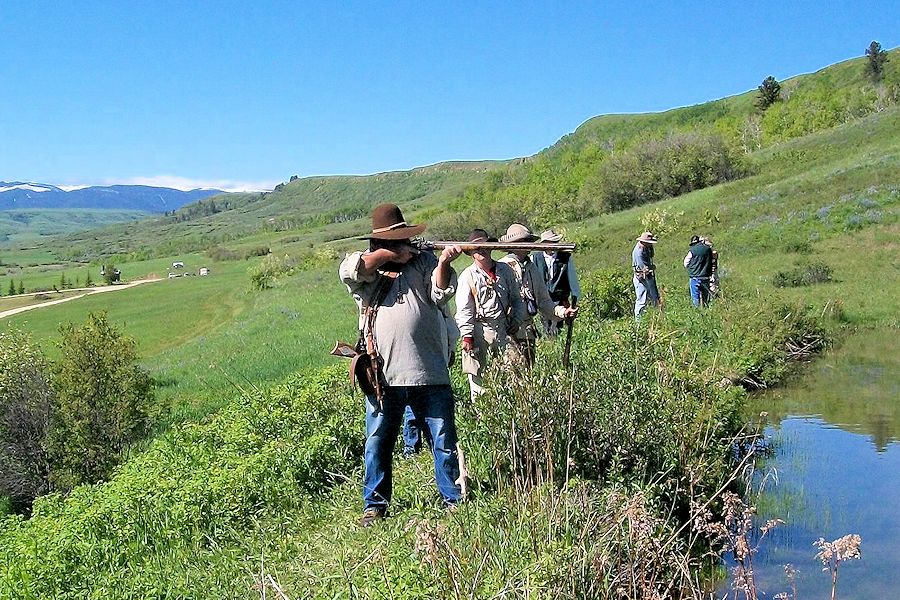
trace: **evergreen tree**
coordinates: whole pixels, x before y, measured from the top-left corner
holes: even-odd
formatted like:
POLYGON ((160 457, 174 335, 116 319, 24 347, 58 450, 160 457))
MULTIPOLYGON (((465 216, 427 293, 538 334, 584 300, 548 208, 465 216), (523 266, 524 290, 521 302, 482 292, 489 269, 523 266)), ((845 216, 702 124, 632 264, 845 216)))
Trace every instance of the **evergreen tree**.
POLYGON ((84 287, 89 287, 93 286, 93 282, 90 274, 90 270, 87 271, 84 287))
POLYGON ((25 289, 23 280, 20 280, 18 287, 18 294, 23 294, 25 293, 25 289))
POLYGON ((10 279, 8 294, 9 295, 11 296, 16 294, 16 289, 14 280, 10 279))
POLYGON ((865 68, 865 75, 873 84, 877 84, 881 82, 884 75, 884 64, 888 59, 887 52, 883 50, 879 42, 873 40, 865 52, 867 58, 867 62, 865 68))
POLYGON ((63 272, 60 277, 59 289, 62 290, 66 288, 67 286, 67 282, 65 277, 65 273, 63 272))
POLYGON ((758 87, 758 92, 756 100, 756 106, 760 111, 764 111, 770 106, 780 99, 781 84, 772 76, 767 76, 758 87))

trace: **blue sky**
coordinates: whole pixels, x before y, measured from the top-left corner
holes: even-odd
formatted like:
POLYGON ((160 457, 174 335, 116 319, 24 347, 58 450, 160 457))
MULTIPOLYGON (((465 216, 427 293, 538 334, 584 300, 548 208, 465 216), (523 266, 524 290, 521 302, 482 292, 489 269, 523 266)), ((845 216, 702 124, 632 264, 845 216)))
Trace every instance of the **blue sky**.
POLYGON ((105 1, 59 2, 0 0, 0 179, 68 185, 129 182, 262 189, 295 175, 358 174, 404 169, 450 159, 499 159, 534 154, 596 114, 655 111, 707 101, 752 89, 768 74, 782 79, 863 54, 870 41, 877 40, 887 49, 900 45, 900 13, 895 2, 565 2, 245 2, 105 1))

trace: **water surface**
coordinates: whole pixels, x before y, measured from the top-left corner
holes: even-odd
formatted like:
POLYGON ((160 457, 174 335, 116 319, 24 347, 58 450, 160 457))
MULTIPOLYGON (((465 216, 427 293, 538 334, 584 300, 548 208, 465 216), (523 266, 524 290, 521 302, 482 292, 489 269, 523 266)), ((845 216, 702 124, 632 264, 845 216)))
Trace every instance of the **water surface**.
POLYGON ((900 331, 884 329, 854 333, 835 351, 811 364, 797 381, 780 390, 758 396, 751 402, 753 411, 768 411, 766 436, 772 441, 774 455, 766 461, 763 471, 769 473, 758 507, 760 521, 776 517, 788 522, 771 532, 761 545, 754 562, 758 588, 770 597, 790 589, 783 570, 787 562, 797 568, 797 595, 799 599, 830 598, 831 579, 815 556, 814 542, 821 537, 829 541, 854 532, 862 536, 862 559, 841 564, 837 589, 839 598, 900 598, 900 420, 900 331))

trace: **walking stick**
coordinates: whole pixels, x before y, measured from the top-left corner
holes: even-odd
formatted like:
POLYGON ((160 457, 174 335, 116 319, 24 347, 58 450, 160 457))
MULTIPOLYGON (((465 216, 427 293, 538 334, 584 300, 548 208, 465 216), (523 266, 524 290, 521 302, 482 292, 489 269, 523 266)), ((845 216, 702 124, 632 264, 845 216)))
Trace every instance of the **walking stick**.
MULTIPOLYGON (((570 364, 570 357, 572 334, 574 321, 574 317, 567 318, 567 329, 565 346, 563 360, 563 364, 565 368, 569 368, 570 364)), ((577 298, 573 296, 572 300, 571 307, 575 309, 577 302, 577 298)))

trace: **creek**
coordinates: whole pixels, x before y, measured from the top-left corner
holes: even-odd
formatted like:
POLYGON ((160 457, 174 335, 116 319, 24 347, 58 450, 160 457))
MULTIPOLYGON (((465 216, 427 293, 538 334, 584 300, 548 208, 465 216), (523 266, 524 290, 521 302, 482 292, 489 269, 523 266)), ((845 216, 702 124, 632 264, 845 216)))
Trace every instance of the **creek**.
POLYGON ((755 396, 749 406, 754 413, 766 412, 766 436, 773 452, 761 466, 761 475, 756 484, 764 490, 757 502, 759 524, 776 517, 786 522, 768 533, 754 559, 754 574, 758 590, 770 598, 781 592, 792 592, 783 567, 788 563, 797 569, 796 588, 798 599, 830 598, 831 578, 817 558, 814 542, 820 538, 831 541, 850 533, 862 535, 861 559, 841 563, 838 573, 837 598, 900 598, 900 407, 900 343, 897 329, 884 328, 857 332, 843 340, 839 347, 811 363, 798 378, 783 388, 755 396))

